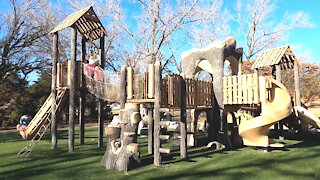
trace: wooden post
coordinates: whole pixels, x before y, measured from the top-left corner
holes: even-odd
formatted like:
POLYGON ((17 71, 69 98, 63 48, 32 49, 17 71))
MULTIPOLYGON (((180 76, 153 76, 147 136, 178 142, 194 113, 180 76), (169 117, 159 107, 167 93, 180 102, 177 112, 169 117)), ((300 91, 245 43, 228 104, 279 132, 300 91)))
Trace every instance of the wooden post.
POLYGON ((298 62, 296 59, 294 62, 294 84, 295 88, 296 104, 297 106, 301 106, 300 91, 299 73, 299 67, 298 62))
POLYGON ((120 95, 120 108, 123 109, 125 108, 126 98, 127 100, 126 89, 126 67, 124 66, 121 67, 120 76, 120 92, 121 90, 120 95))
POLYGON ((187 119, 186 108, 187 110, 186 103, 186 83, 184 79, 184 78, 181 77, 181 91, 180 110, 181 121, 180 124, 180 154, 181 158, 187 158, 187 127, 186 125, 187 119))
MULTIPOLYGON (((104 124, 103 110, 104 103, 102 99, 98 99, 98 122, 99 126, 98 133, 98 146, 99 148, 103 147, 103 134, 104 124)), ((101 68, 104 69, 105 67, 105 55, 104 40, 104 36, 103 36, 101 37, 100 38, 100 50, 101 68)), ((102 77, 102 82, 104 79, 104 77, 102 77)))
MULTIPOLYGON (((278 136, 280 140, 284 140, 283 133, 283 125, 281 121, 279 121, 275 127, 278 126, 278 132, 279 136, 277 135, 278 136)), ((275 75, 276 73, 276 80, 281 83, 281 68, 280 64, 276 64, 278 65, 275 65, 276 70, 275 75)))
POLYGON ((149 98, 153 98, 154 94, 154 64, 149 64, 148 67, 148 90, 147 97, 149 98))
POLYGON ((281 69, 280 64, 276 64, 278 65, 275 65, 276 69, 276 80, 280 82, 281 84, 281 69))
POLYGON ((79 113, 79 127, 80 125, 79 140, 81 145, 84 144, 85 131, 84 127, 85 127, 84 113, 85 109, 85 93, 83 87, 84 87, 83 70, 83 64, 86 58, 86 40, 83 35, 82 37, 81 46, 81 72, 82 72, 80 76, 80 81, 81 85, 80 85, 82 89, 80 90, 79 107, 80 112, 79 113))
POLYGON ((239 59, 238 70, 238 75, 241 75, 242 73, 242 67, 243 65, 242 58, 239 59))
POLYGON ((198 142, 197 138, 198 124, 198 120, 200 113, 200 112, 195 109, 193 109, 193 115, 192 113, 193 119, 193 130, 192 128, 193 136, 193 146, 196 147, 197 145, 197 140, 198 142))
POLYGON ((63 83, 61 82, 63 82, 62 77, 63 79, 62 74, 62 64, 61 63, 57 63, 57 69, 56 73, 57 71, 56 75, 57 73, 56 77, 57 75, 56 83, 56 87, 63 87, 63 83))
POLYGON ((148 129, 148 154, 153 154, 153 139, 154 141, 153 134, 154 126, 153 122, 153 118, 152 114, 153 110, 151 103, 148 103, 147 106, 147 113, 148 129))
POLYGON ((56 87, 57 70, 58 54, 59 54, 58 49, 58 32, 56 32, 53 34, 53 38, 52 57, 52 82, 51 89, 52 103, 52 107, 51 112, 52 110, 51 119, 51 135, 52 149, 56 149, 57 145, 57 125, 56 110, 57 108, 56 103, 55 101, 57 92, 56 87))
POLYGON ((133 99, 133 71, 132 67, 127 67, 127 99, 133 99))
POLYGON ((155 93, 154 112, 154 165, 156 166, 160 166, 161 164, 161 158, 159 148, 160 150, 160 138, 159 140, 160 132, 160 123, 159 125, 160 120, 161 116, 160 118, 161 94, 161 63, 160 61, 156 61, 155 66, 155 93))
POLYGON ((70 87, 69 106, 69 135, 68 148, 69 152, 73 152, 74 150, 74 137, 75 119, 75 86, 76 76, 75 78, 76 70, 75 66, 76 64, 76 53, 77 33, 77 29, 72 27, 71 30, 71 49, 70 68, 70 87))

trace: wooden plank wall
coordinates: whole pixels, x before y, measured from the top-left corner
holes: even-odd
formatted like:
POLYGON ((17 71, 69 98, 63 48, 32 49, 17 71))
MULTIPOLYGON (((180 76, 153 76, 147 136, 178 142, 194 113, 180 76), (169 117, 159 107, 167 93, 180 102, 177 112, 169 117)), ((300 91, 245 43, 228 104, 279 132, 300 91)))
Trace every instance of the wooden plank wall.
POLYGON ((223 78, 223 103, 226 104, 255 104, 259 103, 259 95, 258 76, 255 74, 250 74, 246 75, 230 76, 223 78))
MULTIPOLYGON (((185 79, 186 85, 186 100, 187 106, 188 108, 205 107, 211 106, 212 90, 212 83, 210 82, 202 81, 191 79, 185 79)), ((181 86, 182 76, 173 74, 168 76, 162 80, 162 86, 163 84, 162 91, 163 92, 162 97, 163 101, 162 106, 165 107, 180 107, 181 99, 180 100, 181 92, 181 86)))
MULTIPOLYGON (((147 73, 139 75, 134 75, 134 71, 132 67, 127 67, 127 99, 134 99, 143 101, 149 99, 154 99, 154 84, 153 80, 154 76, 154 66, 149 64, 147 73), (139 82, 137 84, 137 77, 139 82), (139 85, 139 87, 135 86, 139 85)), ((186 85, 186 103, 188 108, 207 107, 211 107, 212 93, 212 82, 203 81, 191 79, 185 79, 186 85)), ((175 74, 171 74, 162 79, 162 85, 161 90, 162 94, 161 97, 162 107, 175 107, 179 108, 181 103, 181 90, 182 76, 175 74)))
POLYGON ((163 89, 161 89, 162 95, 161 94, 162 101, 161 99, 162 107, 168 106, 169 99, 168 98, 168 77, 162 79, 162 84, 161 88, 163 89))

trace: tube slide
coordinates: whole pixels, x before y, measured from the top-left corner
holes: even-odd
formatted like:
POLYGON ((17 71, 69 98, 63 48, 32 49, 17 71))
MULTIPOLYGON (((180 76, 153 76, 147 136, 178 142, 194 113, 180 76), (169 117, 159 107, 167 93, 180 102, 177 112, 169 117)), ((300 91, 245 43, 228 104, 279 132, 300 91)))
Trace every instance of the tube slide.
POLYGON ((296 106, 295 108, 294 106, 294 111, 297 117, 302 121, 307 123, 311 125, 315 128, 320 129, 320 119, 315 115, 303 107, 301 106, 296 106))
POLYGON ((292 112, 291 98, 285 86, 273 79, 260 76, 259 79, 260 99, 261 103, 261 115, 251 119, 241 122, 239 126, 239 133, 243 140, 244 145, 248 146, 263 147, 283 147, 283 144, 276 143, 268 138, 268 132, 270 127, 277 122, 290 115, 292 112), (271 84, 271 87, 266 87, 266 83, 271 84))

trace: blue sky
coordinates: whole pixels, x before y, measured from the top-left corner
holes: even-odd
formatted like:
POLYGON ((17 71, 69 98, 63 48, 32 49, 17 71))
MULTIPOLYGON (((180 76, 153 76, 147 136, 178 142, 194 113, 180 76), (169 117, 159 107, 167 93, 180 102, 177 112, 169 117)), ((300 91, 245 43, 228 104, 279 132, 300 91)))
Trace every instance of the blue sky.
MULTIPOLYGON (((287 32, 286 35, 288 38, 287 40, 278 44, 280 46, 287 44, 290 44, 292 49, 298 57, 301 56, 308 58, 305 60, 307 61, 320 63, 320 55, 317 47, 320 40, 320 14, 319 10, 320 6, 320 0, 272 0, 273 2, 277 2, 277 7, 274 13, 271 17, 274 21, 280 20, 284 15, 287 11, 290 15, 299 11, 303 11, 309 14, 311 18, 311 22, 314 24, 314 28, 302 29, 298 29, 287 32)), ((140 13, 137 5, 131 0, 123 0, 122 3, 125 13, 127 17, 132 17, 140 13)), ((236 22, 231 21, 230 24, 232 28, 231 31, 232 31, 231 36, 234 36, 237 40, 237 46, 245 46, 242 35, 236 34, 237 28, 236 22)), ((232 13, 234 13, 234 7, 236 3, 236 0, 223 0, 223 8, 227 9, 232 13)), ((185 50, 193 47, 186 47, 185 50)), ((129 23, 134 25, 134 22, 129 23)))
MULTIPOLYGON (((290 44, 292 49, 298 57, 301 56, 306 58, 305 62, 315 62, 320 63, 320 55, 318 49, 318 45, 320 41, 320 14, 319 10, 320 6, 320 0, 304 0, 306 1, 298 0, 276 0, 273 2, 277 2, 277 7, 274 13, 271 17, 273 22, 279 20, 283 17, 286 12, 290 14, 295 13, 299 11, 303 11, 309 14, 311 18, 311 21, 314 25, 314 27, 305 29, 298 29, 292 30, 286 33, 287 40, 278 44, 280 46, 287 44, 290 44)), ((131 0, 124 0, 122 3, 127 17, 132 17, 140 12, 137 7, 131 0)), ((245 46, 242 35, 236 33, 237 29, 237 25, 231 21, 230 24, 232 28, 232 32, 231 36, 234 36, 237 40, 237 46, 245 46)), ((234 13, 235 0, 224 0, 223 8, 227 8, 231 13, 234 13)))
MULTIPOLYGON (((303 29, 296 29, 286 32, 287 40, 278 44, 279 46, 289 44, 297 56, 301 56, 307 58, 304 62, 315 62, 320 63, 320 54, 318 49, 318 45, 320 41, 320 14, 319 10, 320 4, 320 0, 276 0, 273 2, 277 2, 277 7, 273 14, 270 18, 274 21, 280 20, 284 15, 287 11, 290 15, 299 11, 303 11, 309 14, 311 18, 311 22, 315 25, 311 28, 303 29)), ((224 7, 228 7, 232 13, 236 0, 224 0, 224 7)), ((231 30, 235 33, 231 35, 236 37, 238 46, 245 46, 245 42, 241 41, 242 37, 236 34, 234 29, 231 30)))
MULTIPOLYGON (((286 12, 290 13, 294 13, 298 11, 302 11, 306 12, 311 16, 311 20, 314 24, 314 28, 304 29, 299 29, 293 30, 287 33, 288 38, 285 42, 279 43, 279 45, 290 44, 293 50, 298 57, 301 56, 307 57, 307 61, 316 62, 320 63, 320 55, 318 49, 318 45, 320 41, 320 14, 319 10, 320 4, 320 0, 304 0, 306 1, 298 0, 276 0, 278 7, 272 17, 275 21, 281 19, 286 12)), ((124 9, 127 17, 132 17, 140 13, 138 8, 132 0, 123 0, 122 3, 124 9)), ((243 38, 238 34, 236 34, 236 26, 233 26, 234 22, 230 22, 233 28, 232 31, 233 31, 231 35, 235 37, 238 41, 237 46, 244 46, 245 41, 242 41, 243 38)), ((230 12, 234 12, 234 6, 236 2, 235 0, 224 0, 224 4, 223 7, 228 9, 230 12)), ((0 11, 6 11, 10 8, 8 0, 0 0, 0 11)), ((69 6, 61 0, 50 0, 54 3, 59 2, 63 5, 65 5, 66 10, 70 12, 70 8, 66 7, 69 6)), ((134 23, 131 24, 134 25, 134 23)))

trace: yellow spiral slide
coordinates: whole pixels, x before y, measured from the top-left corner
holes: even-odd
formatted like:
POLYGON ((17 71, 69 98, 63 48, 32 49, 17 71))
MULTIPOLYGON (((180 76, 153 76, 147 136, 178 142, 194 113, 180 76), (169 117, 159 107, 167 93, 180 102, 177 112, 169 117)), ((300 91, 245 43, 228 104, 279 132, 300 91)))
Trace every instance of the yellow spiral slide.
POLYGON ((248 146, 263 147, 282 147, 283 145, 275 142, 268 138, 268 133, 269 129, 272 125, 286 117, 290 115, 292 112, 291 98, 285 86, 277 81, 271 78, 259 76, 259 86, 261 106, 261 115, 251 119, 241 122, 239 126, 239 133, 243 140, 244 145, 248 146))

